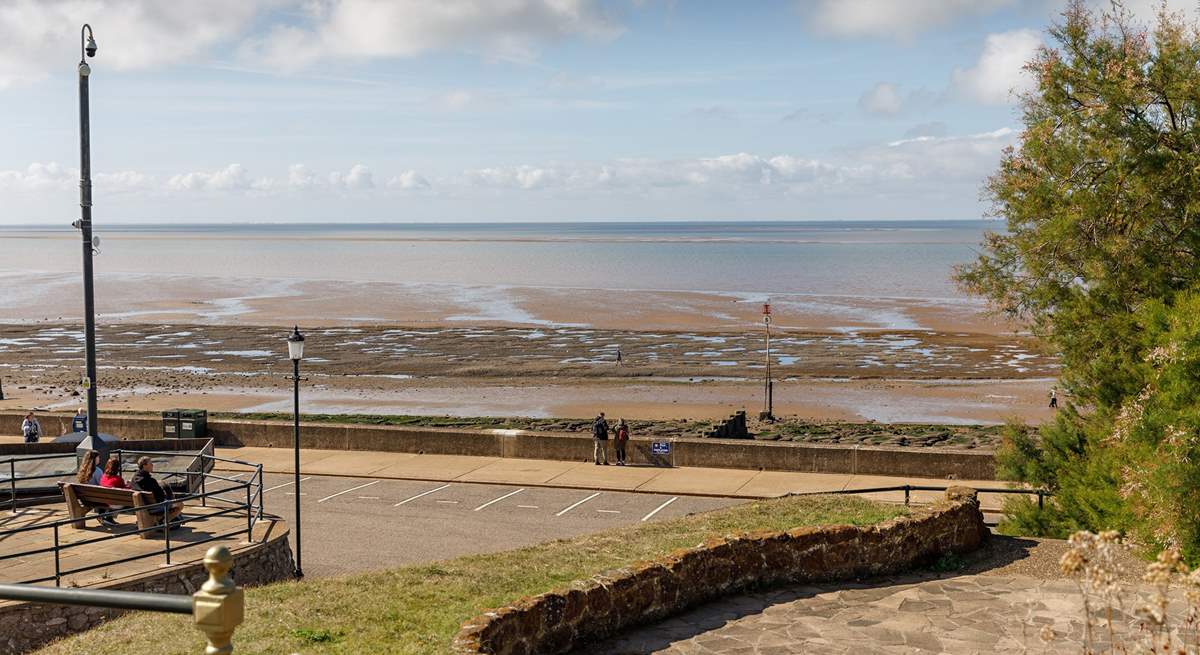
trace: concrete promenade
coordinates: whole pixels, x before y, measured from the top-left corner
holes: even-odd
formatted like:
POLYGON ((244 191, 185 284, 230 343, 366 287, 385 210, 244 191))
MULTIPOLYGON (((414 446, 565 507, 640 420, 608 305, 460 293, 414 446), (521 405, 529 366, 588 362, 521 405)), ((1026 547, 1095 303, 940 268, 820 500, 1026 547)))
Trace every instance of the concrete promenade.
MULTIPOLYGON (((767 471, 693 467, 663 468, 647 466, 597 466, 590 462, 385 452, 302 449, 301 474, 345 477, 475 483, 665 494, 712 496, 753 499, 782 496, 791 493, 827 492, 908 484, 935 486, 963 485, 976 488, 996 488, 1004 485, 993 480, 954 480, 864 475, 767 471)), ((294 452, 289 448, 241 447, 217 449, 217 456, 262 464, 267 473, 293 473, 294 452)), ((984 510, 999 511, 1003 500, 1000 494, 981 494, 984 510)), ((918 503, 930 502, 942 496, 940 491, 913 491, 911 501, 918 503)), ((902 503, 905 494, 898 492, 864 494, 866 498, 902 503)), ((227 470, 246 470, 236 465, 221 465, 227 470)))

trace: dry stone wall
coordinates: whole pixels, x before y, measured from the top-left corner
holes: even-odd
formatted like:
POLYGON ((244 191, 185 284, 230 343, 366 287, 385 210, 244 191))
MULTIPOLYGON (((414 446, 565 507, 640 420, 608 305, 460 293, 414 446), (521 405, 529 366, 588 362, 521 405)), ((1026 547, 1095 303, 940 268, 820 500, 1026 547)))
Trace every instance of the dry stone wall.
POLYGON ((931 562, 947 553, 965 553, 978 547, 988 535, 974 490, 954 486, 942 502, 909 515, 869 527, 841 526, 804 527, 784 532, 751 533, 715 539, 695 548, 681 550, 655 561, 612 571, 484 614, 464 624, 451 645, 454 655, 549 655, 565 653, 584 643, 606 638, 633 626, 659 620, 711 600, 750 589, 790 583, 839 580, 893 573, 931 562))
MULTIPOLYGON (((30 603, 0 602, 0 655, 16 655, 30 651, 55 639, 86 630, 123 613, 123 611, 96 607, 51 605, 30 603)), ((240 586, 255 586, 292 578, 294 568, 287 530, 272 530, 270 539, 264 544, 234 552, 235 563, 232 573, 234 579, 240 586)), ((158 570, 102 587, 107 590, 135 591, 184 595, 192 595, 207 579, 207 573, 200 561, 164 570, 158 570)), ((204 635, 196 630, 197 653, 203 650, 204 635)))

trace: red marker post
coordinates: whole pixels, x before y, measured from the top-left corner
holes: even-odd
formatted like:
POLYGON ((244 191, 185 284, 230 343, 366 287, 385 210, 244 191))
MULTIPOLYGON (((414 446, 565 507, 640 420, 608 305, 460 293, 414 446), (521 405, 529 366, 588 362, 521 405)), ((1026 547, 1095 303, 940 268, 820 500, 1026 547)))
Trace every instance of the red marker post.
POLYGON ((765 352, 764 410, 760 415, 760 420, 764 420, 773 421, 773 383, 771 377, 770 334, 771 315, 772 311, 769 299, 762 307, 763 320, 765 328, 766 347, 765 352))

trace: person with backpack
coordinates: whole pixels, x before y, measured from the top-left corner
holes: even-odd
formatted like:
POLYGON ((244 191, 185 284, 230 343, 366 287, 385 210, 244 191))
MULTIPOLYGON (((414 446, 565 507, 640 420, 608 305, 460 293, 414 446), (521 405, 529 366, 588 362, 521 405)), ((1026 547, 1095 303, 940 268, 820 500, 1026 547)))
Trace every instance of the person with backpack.
POLYGON ((616 466, 626 466, 626 446, 629 439, 629 428, 625 420, 622 417, 618 422, 615 435, 614 443, 616 462, 616 466))
POLYGON ((599 466, 603 457, 603 465, 608 465, 607 448, 607 444, 609 433, 609 428, 603 412, 601 412, 593 423, 592 427, 594 446, 594 463, 599 466))
POLYGON ((39 422, 34 416, 32 412, 26 414, 21 427, 25 443, 38 443, 41 433, 41 427, 39 422))

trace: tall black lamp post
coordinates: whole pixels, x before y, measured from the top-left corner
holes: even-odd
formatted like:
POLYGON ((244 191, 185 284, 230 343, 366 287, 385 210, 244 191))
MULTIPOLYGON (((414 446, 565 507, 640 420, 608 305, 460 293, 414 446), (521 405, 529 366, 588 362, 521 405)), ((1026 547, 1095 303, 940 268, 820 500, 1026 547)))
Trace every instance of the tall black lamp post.
POLYGON ((299 368, 303 355, 305 338, 295 325, 293 333, 287 339, 289 356, 293 364, 294 398, 294 491, 295 505, 294 526, 296 538, 295 563, 295 576, 299 578, 303 577, 302 564, 301 531, 300 456, 300 421, 299 388, 300 377, 299 368))
POLYGON ((85 59, 96 55, 97 47, 90 25, 84 24, 81 29, 81 59, 77 67, 78 79, 80 136, 80 196, 81 218, 75 225, 81 232, 83 256, 86 376, 84 383, 87 392, 88 434, 78 446, 77 453, 81 456, 89 450, 106 450, 98 435, 98 418, 96 378, 96 352, 93 275, 92 194, 90 150, 89 78, 91 70, 85 59))

